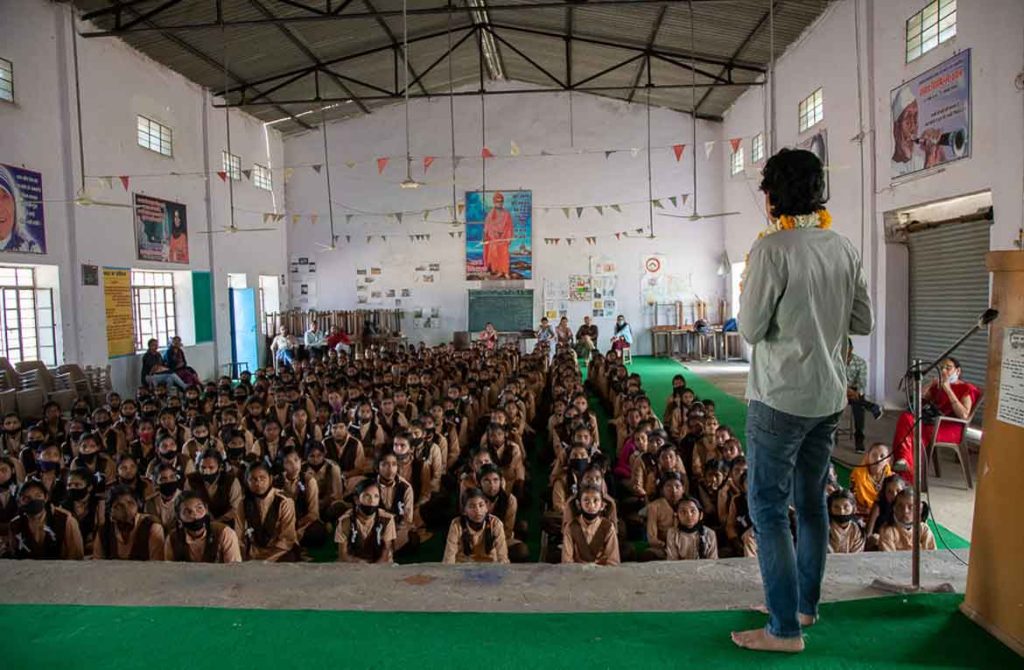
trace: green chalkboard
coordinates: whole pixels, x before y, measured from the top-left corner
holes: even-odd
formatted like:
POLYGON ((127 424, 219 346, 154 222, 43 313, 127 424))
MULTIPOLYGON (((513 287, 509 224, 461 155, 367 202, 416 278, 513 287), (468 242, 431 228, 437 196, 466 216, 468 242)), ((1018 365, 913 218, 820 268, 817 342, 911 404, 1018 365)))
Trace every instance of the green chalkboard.
POLYGON ((507 332, 534 330, 533 289, 512 289, 510 290, 469 290, 468 295, 469 330, 475 332, 484 330, 487 322, 492 322, 498 331, 507 332))
POLYGON ((193 302, 195 325, 195 335, 196 343, 213 342, 213 313, 211 273, 204 271, 192 271, 193 302))

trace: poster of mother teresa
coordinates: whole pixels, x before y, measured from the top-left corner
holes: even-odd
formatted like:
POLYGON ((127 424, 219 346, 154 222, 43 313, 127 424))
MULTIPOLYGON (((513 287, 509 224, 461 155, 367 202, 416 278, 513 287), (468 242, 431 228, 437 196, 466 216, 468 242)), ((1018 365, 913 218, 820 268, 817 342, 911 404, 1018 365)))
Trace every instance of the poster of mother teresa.
POLYGON ((12 166, 0 164, 0 252, 45 253, 45 237, 44 214, 42 198, 42 179, 40 173, 12 166))
POLYGON ((504 191, 466 192, 466 272, 469 280, 532 279, 532 190, 504 191))

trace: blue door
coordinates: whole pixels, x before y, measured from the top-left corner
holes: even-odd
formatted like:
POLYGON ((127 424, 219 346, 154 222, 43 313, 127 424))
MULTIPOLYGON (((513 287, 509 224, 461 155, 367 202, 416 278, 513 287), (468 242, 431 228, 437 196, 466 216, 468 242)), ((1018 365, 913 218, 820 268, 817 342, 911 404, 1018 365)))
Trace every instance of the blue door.
POLYGON ((231 309, 232 360, 235 374, 244 369, 255 371, 258 366, 258 338, 255 296, 255 289, 249 288, 242 289, 229 289, 231 309))

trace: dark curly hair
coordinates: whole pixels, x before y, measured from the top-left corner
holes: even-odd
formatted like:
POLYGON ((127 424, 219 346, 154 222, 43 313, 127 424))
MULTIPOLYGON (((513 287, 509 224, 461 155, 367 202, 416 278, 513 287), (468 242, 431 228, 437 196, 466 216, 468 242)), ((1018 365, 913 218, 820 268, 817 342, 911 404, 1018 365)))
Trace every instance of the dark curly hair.
POLYGON ((769 195, 771 203, 771 215, 776 218, 786 215, 794 216, 813 213, 822 208, 826 200, 824 196, 825 178, 822 163, 812 152, 804 150, 782 149, 768 160, 762 172, 762 179, 759 189, 769 195))

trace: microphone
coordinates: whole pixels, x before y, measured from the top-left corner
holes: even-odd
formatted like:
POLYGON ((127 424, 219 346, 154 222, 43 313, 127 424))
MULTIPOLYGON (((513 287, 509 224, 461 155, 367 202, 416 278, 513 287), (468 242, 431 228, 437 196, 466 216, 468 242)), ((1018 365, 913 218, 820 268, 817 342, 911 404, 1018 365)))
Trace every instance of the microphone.
POLYGON ((998 310, 993 309, 989 308, 980 316, 977 323, 979 328, 987 325, 993 321, 997 318, 999 314, 998 310))

